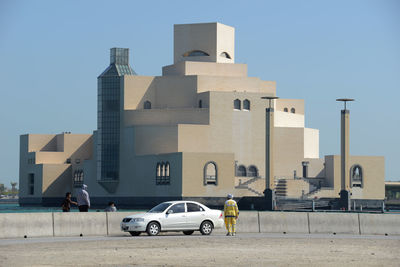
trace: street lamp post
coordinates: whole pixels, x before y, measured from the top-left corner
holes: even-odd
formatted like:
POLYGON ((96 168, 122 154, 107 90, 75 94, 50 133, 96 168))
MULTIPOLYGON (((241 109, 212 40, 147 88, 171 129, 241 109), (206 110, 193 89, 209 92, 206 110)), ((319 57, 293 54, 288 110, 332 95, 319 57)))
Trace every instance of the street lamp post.
POLYGON ((341 185, 340 198, 339 205, 341 209, 350 210, 351 208, 351 198, 350 179, 348 163, 349 157, 349 119, 350 111, 346 107, 346 103, 355 100, 353 99, 345 98, 336 99, 336 101, 344 102, 344 108, 341 112, 341 185))
POLYGON ((266 97, 260 97, 263 99, 268 99, 270 105, 266 109, 266 126, 265 149, 265 167, 266 187, 264 191, 265 203, 265 207, 264 205, 265 210, 274 210, 276 205, 275 186, 273 167, 273 154, 274 132, 274 109, 272 103, 273 99, 279 99, 275 96, 268 96, 266 97))

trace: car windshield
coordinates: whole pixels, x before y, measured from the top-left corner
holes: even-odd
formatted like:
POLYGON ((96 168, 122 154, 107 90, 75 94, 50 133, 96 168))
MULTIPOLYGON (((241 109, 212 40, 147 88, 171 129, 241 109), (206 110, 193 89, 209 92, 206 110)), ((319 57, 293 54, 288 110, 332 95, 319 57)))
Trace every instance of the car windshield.
POLYGON ((172 204, 170 203, 161 203, 150 210, 147 212, 152 213, 160 213, 162 212, 172 204))

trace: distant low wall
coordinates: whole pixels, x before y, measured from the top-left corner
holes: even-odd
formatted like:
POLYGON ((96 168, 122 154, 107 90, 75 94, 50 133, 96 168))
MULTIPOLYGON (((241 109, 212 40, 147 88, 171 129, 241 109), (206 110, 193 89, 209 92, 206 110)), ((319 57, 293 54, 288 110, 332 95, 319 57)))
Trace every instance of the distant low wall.
MULTIPOLYGON (((392 235, 400 235, 400 214, 378 214, 356 213, 335 213, 313 212, 241 212, 237 224, 237 233, 294 233, 315 234, 320 233, 331 234, 392 235)), ((54 213, 0 213, 0 238, 46 237, 75 236, 109 236, 121 234, 120 223, 124 217, 134 214, 130 212, 118 212, 108 213, 104 212, 76 213, 65 213, 58 212, 54 213)), ((224 233, 226 229, 215 229, 215 233, 224 233)))

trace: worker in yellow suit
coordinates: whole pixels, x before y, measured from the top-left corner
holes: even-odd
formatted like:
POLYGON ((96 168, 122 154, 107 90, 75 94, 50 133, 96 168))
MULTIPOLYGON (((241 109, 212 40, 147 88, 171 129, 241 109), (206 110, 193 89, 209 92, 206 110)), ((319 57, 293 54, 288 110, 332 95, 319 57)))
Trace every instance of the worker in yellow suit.
POLYGON ((224 210, 225 224, 228 231, 227 236, 235 236, 236 234, 236 220, 238 219, 239 213, 238 207, 236 201, 233 200, 233 196, 232 194, 228 194, 227 199, 224 206, 224 210))

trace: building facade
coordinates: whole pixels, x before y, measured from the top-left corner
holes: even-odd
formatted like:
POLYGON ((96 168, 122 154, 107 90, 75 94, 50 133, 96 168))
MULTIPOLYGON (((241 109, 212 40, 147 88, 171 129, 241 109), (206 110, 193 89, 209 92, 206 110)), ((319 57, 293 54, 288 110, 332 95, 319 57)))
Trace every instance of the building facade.
MULTIPOLYGON (((174 64, 162 68, 162 76, 137 76, 129 65, 128 49, 112 48, 110 65, 98 78, 98 129, 91 135, 62 134, 58 135, 21 135, 20 168, 20 203, 24 205, 35 203, 51 203, 68 191, 84 183, 88 186, 93 204, 101 206, 111 199, 121 206, 148 207, 163 200, 182 199, 196 199, 210 205, 220 205, 227 194, 232 193, 238 198, 263 196, 265 182, 265 110, 268 104, 262 97, 276 95, 276 82, 247 76, 247 64, 235 63, 235 32, 233 27, 217 23, 174 25, 174 64), (57 171, 49 170, 51 164, 57 171), (34 183, 33 195, 30 190, 34 183), (76 179, 76 169, 80 173, 76 179)), ((274 119, 273 169, 277 195, 282 198, 337 198, 341 188, 340 169, 340 156, 319 157, 319 130, 305 127, 304 101, 300 99, 278 99, 273 101, 274 119)), ((350 160, 350 173, 353 198, 367 200, 383 200, 385 195, 384 182, 384 157, 352 156, 350 160)))

